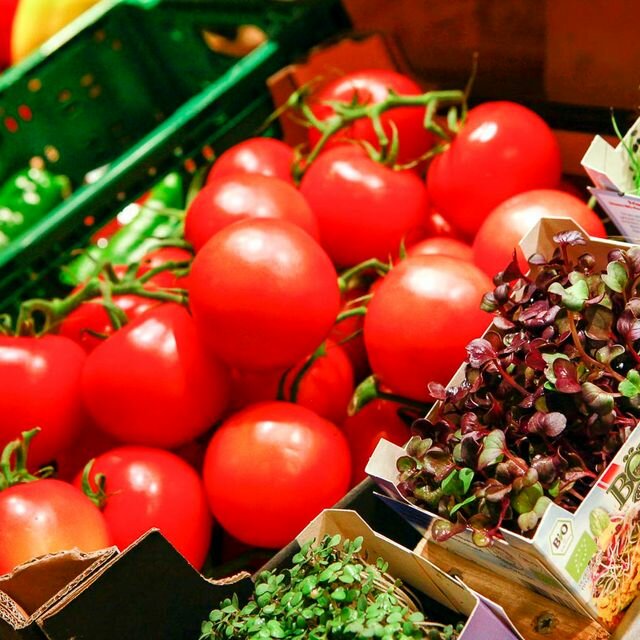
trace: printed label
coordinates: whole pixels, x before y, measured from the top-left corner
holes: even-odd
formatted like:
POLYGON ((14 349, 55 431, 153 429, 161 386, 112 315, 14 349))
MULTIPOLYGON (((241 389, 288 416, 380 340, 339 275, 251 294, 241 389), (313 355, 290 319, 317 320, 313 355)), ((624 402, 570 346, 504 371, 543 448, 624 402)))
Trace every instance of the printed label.
POLYGON ((580 583, 582 577, 590 562, 597 550, 597 546, 590 533, 584 532, 575 547, 565 567, 567 571, 576 582, 580 583))

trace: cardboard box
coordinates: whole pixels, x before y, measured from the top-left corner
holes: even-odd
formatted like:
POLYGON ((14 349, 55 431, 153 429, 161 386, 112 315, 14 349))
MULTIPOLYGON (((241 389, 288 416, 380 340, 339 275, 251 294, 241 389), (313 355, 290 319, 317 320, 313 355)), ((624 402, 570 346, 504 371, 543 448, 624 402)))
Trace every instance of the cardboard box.
POLYGON ((640 195, 634 181, 633 170, 629 155, 629 150, 636 154, 639 150, 640 138, 640 117, 615 147, 599 135, 594 138, 580 162, 596 187, 589 189, 626 239, 632 242, 640 241, 640 195))
POLYGON ((230 580, 210 581, 202 577, 174 547, 156 530, 151 530, 121 554, 115 547, 93 553, 63 552, 25 563, 8 575, 0 577, 0 639, 5 640, 115 640, 162 640, 192 640, 198 637, 201 623, 216 604, 233 593, 248 593, 253 587, 248 573, 241 574, 230 580))
MULTIPOLYGON (((603 508, 614 518, 628 518, 640 528, 638 509, 640 501, 640 448, 640 429, 635 429, 574 514, 554 504, 547 509, 531 539, 502 528, 503 539, 486 548, 480 548, 473 544, 470 529, 440 544, 447 549, 570 608, 598 620, 609 623, 621 610, 607 607, 605 602, 593 599, 593 564, 598 557, 599 544, 606 547, 606 540, 593 534, 590 525, 590 516, 596 507, 603 508)), ((404 449, 383 440, 374 452, 366 469, 387 495, 379 496, 425 536, 429 537, 429 529, 437 518, 435 514, 414 505, 400 493, 397 487, 396 460, 405 453, 404 449)), ((566 218, 542 219, 520 242, 525 255, 536 253, 551 255, 554 245, 552 237, 561 230, 576 229, 585 232, 574 222, 566 218)), ((568 247, 573 258, 588 250, 594 255, 600 268, 605 266, 608 252, 615 247, 625 247, 624 243, 592 238, 587 246, 568 247)), ((464 377, 464 364, 451 380, 450 385, 459 384, 464 377)), ((640 545, 638 549, 638 572, 640 572, 640 545)))

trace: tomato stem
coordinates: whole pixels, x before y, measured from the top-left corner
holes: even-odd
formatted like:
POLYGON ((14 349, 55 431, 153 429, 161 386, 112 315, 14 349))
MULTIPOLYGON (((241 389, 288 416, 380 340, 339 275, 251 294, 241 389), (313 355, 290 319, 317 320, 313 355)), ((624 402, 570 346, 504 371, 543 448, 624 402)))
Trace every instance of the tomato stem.
POLYGON ((411 399, 394 393, 382 391, 379 387, 378 381, 375 375, 371 375, 364 380, 356 387, 348 408, 348 415, 352 416, 356 414, 368 404, 374 400, 379 399, 387 400, 406 407, 417 409, 425 413, 431 409, 432 404, 411 399))
POLYGON ((289 401, 293 403, 297 402, 297 399, 300 387, 305 375, 312 367, 316 360, 327 355, 327 346, 325 342, 323 342, 304 363, 293 379, 289 389, 289 401))
POLYGON ((345 310, 339 313, 334 324, 337 324, 351 317, 357 316, 361 316, 366 315, 367 311, 367 306, 360 306, 354 308, 345 310))
POLYGON ((159 301, 187 304, 187 291, 179 288, 169 288, 147 289, 144 285, 152 278, 161 272, 186 268, 190 264, 185 261, 168 261, 137 278, 130 277, 126 274, 120 280, 108 263, 103 269, 103 278, 96 276, 90 279, 77 291, 62 299, 56 298, 52 300, 34 299, 23 302, 20 308, 16 324, 16 335, 23 335, 35 326, 35 317, 40 314, 43 318, 42 328, 34 335, 43 335, 53 330, 73 311, 86 302, 100 297, 113 326, 117 329, 127 323, 127 317, 113 302, 113 296, 122 295, 134 295, 159 301))
POLYGON ((387 274, 391 270, 392 266, 391 264, 385 263, 377 259, 373 258, 364 261, 344 271, 338 278, 338 283, 341 293, 347 292, 349 281, 364 272, 369 271, 375 271, 378 275, 383 276, 387 274))
POLYGON ((83 470, 81 483, 82 491, 92 503, 100 509, 102 509, 106 503, 108 497, 105 489, 106 483, 106 476, 101 473, 96 473, 93 479, 96 489, 94 490, 91 483, 90 475, 96 459, 91 459, 85 466, 83 470))
POLYGON ((41 428, 37 427, 23 432, 20 437, 8 443, 4 448, 0 457, 0 491, 15 485, 25 483, 32 482, 48 476, 52 474, 54 469, 50 466, 42 468, 34 474, 30 473, 27 468, 27 460, 29 447, 32 439, 40 432, 41 428))
POLYGON ((449 141, 452 137, 435 120, 438 109, 446 105, 462 105, 462 114, 466 114, 467 92, 458 90, 448 90, 444 91, 430 91, 420 95, 399 95, 391 90, 383 101, 374 104, 346 103, 335 101, 324 102, 335 112, 325 120, 318 119, 308 103, 303 99, 298 99, 290 105, 299 110, 309 126, 320 130, 321 137, 306 157, 294 163, 291 174, 298 183, 308 168, 319 155, 331 137, 357 120, 368 118, 378 138, 383 158, 390 160, 397 155, 397 132, 393 133, 391 141, 385 131, 381 118, 382 114, 393 108, 422 106, 426 107, 423 127, 440 138, 449 141))

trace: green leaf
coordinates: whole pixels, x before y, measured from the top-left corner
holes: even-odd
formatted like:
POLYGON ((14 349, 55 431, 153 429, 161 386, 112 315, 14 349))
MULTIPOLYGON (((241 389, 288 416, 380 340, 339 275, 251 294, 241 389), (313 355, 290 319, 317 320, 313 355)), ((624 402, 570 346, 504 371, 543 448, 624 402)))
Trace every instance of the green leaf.
POLYGON ((512 497, 511 504, 513 508, 517 513, 522 514, 533 511, 539 498, 543 496, 544 491, 542 486, 539 482, 524 488, 518 493, 512 497))
POLYGON ((601 507, 596 507, 591 512, 589 516, 590 530, 593 536, 597 538, 601 535, 610 524, 611 521, 609 515, 605 509, 601 507))
POLYGON ((549 286, 548 291, 561 296, 562 305, 568 309, 574 311, 578 311, 582 310, 586 301, 589 297, 589 291, 588 284, 583 280, 579 280, 574 284, 565 289, 560 283, 554 282, 549 286))
POLYGON ((549 382, 555 385, 557 379, 553 367, 553 363, 558 359, 571 360, 568 356, 563 353, 553 353, 549 354, 543 353, 542 357, 547 364, 547 366, 544 371, 546 377, 549 382))
POLYGON ((530 531, 536 527, 538 523, 539 519, 538 515, 534 511, 531 511, 520 514, 517 520, 518 526, 522 532, 530 531))
POLYGON ((618 262, 610 262, 607 266, 607 274, 602 275, 602 279, 609 288, 618 293, 622 293, 625 289, 628 282, 628 274, 624 266, 618 262))
POLYGON ((471 486, 474 476, 474 470, 465 467, 459 471, 459 476, 461 483, 462 481, 463 489, 462 495, 465 495, 469 490, 471 486))
POLYGON ((632 398, 640 394, 640 372, 634 369, 628 371, 626 379, 619 383, 618 390, 624 397, 632 398))
POLYGON ((472 495, 468 497, 463 501, 455 505, 450 509, 449 514, 451 516, 455 515, 456 512, 465 506, 475 501, 476 499, 476 495, 472 495))
POLYGON ((506 445, 506 441, 504 432, 496 429, 490 432, 483 440, 483 447, 478 459, 478 468, 483 469, 489 466, 497 463, 501 461, 503 456, 504 450, 506 445))

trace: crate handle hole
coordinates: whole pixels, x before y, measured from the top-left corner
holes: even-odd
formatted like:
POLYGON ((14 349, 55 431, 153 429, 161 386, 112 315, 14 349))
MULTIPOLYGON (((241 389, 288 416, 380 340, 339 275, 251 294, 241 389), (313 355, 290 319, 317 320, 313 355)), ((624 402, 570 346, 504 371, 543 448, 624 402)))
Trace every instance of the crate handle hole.
POLYGON ((219 33, 208 30, 204 30, 202 35, 206 44, 212 51, 232 57, 240 58, 243 57, 268 40, 267 34, 258 26, 249 24, 250 25, 240 25, 237 30, 235 38, 231 39, 219 33))

